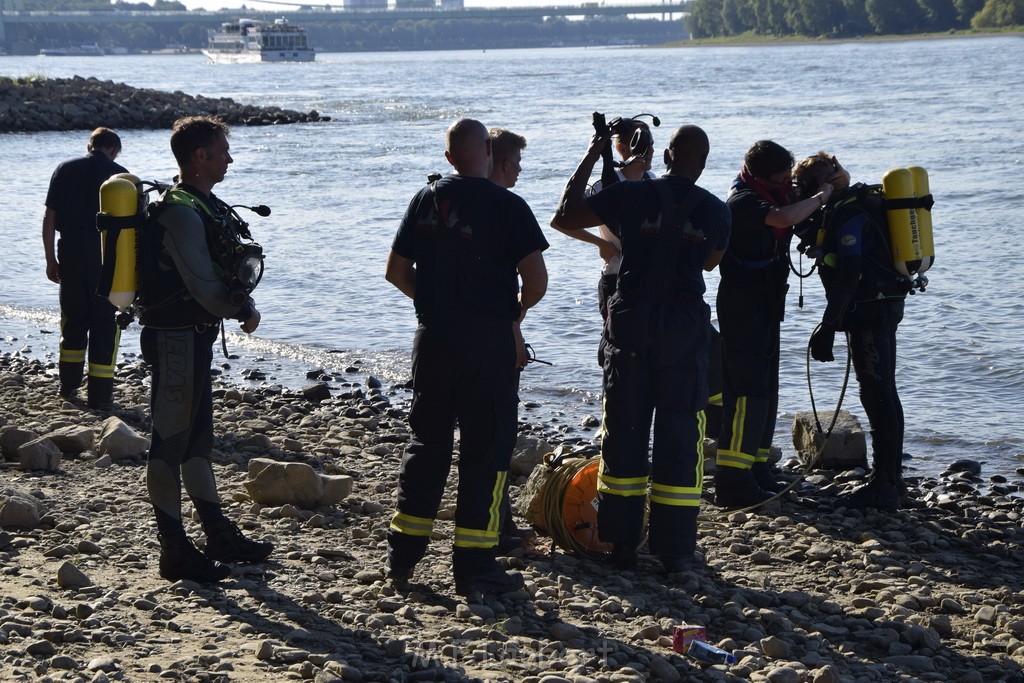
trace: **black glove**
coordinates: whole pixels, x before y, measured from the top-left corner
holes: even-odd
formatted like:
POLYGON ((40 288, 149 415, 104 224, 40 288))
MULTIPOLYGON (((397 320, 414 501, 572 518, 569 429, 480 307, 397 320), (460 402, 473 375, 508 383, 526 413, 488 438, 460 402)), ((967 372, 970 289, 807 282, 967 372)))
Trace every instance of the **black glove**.
POLYGON ((835 360, 833 353, 833 347, 835 335, 835 330, 831 327, 822 325, 814 331, 811 337, 810 342, 811 355, 814 360, 821 362, 831 362, 835 360))

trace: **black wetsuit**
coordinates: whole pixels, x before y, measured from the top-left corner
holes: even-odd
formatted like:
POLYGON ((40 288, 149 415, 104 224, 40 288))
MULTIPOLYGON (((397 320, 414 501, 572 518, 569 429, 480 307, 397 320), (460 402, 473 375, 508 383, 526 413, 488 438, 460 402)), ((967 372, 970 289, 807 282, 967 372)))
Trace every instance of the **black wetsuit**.
POLYGON ((602 541, 635 547, 642 538, 644 509, 650 487, 649 547, 652 553, 671 558, 691 558, 696 546, 696 521, 702 492, 704 411, 708 398, 708 354, 710 310, 704 300, 703 266, 712 251, 725 249, 729 235, 729 212, 721 201, 683 177, 669 175, 660 179, 617 183, 586 199, 588 205, 622 240, 622 260, 616 291, 609 300, 604 375, 604 415, 601 463, 598 479, 598 533, 602 541), (653 422, 654 444, 650 460, 647 455, 653 422))
POLYGON ((831 330, 845 330, 849 335, 851 355, 860 390, 860 399, 871 425, 873 461, 876 471, 901 486, 904 416, 896 384, 896 331, 903 317, 907 287, 892 263, 887 235, 858 198, 855 186, 826 213, 824 248, 826 255, 820 262, 819 271, 828 299, 822 325, 831 330))
POLYGON ((61 329, 59 371, 62 394, 71 395, 80 387, 88 348, 88 401, 91 406, 102 407, 111 403, 115 360, 119 343, 120 331, 115 322, 116 309, 107 299, 96 294, 101 262, 100 234, 96 227, 96 215, 99 210, 99 187, 113 175, 127 170, 97 150, 83 157, 66 161, 57 167, 51 178, 45 204, 56 216, 56 228, 60 236, 57 243, 57 256, 61 273, 60 291, 61 329))
POLYGON ((756 463, 767 462, 774 434, 778 404, 781 323, 783 319, 789 270, 788 251, 790 237, 788 231, 776 230, 764 224, 766 217, 777 205, 760 196, 754 189, 737 178, 726 201, 732 213, 732 235, 729 248, 719 267, 721 277, 717 298, 717 311, 722 338, 723 390, 723 423, 718 445, 716 466, 748 470, 756 463))
POLYGON ((205 526, 223 518, 210 461, 213 443, 213 414, 211 376, 212 350, 222 318, 247 319, 253 315, 249 303, 240 307, 230 302, 228 288, 215 273, 201 203, 217 214, 217 204, 192 187, 178 186, 189 194, 179 196, 194 203, 171 204, 160 212, 157 225, 150 224, 140 243, 140 268, 142 276, 141 350, 152 371, 152 438, 147 467, 147 485, 160 534, 173 536, 182 534, 180 489, 184 486, 205 526))
POLYGON ((453 568, 456 580, 464 580, 491 567, 499 534, 499 513, 517 428, 516 355, 512 324, 519 316, 517 263, 530 254, 547 248, 547 243, 528 205, 519 197, 486 179, 452 174, 423 189, 410 203, 394 241, 393 252, 416 263, 416 292, 414 301, 418 322, 412 357, 414 394, 409 417, 413 438, 404 456, 399 477, 397 509, 388 533, 390 567, 412 569, 423 556, 451 467, 456 420, 460 429, 459 481, 455 519, 453 568))

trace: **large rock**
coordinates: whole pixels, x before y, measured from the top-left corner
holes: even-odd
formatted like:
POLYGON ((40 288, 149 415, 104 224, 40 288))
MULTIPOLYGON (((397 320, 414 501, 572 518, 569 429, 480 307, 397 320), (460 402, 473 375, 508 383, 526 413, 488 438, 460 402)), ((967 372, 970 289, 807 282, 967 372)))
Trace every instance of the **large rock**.
MULTIPOLYGON (((793 425, 793 443, 800 461, 806 467, 820 451, 821 455, 814 467, 822 469, 844 470, 867 467, 866 452, 866 436, 857 418, 847 411, 842 410, 826 443, 823 432, 819 432, 812 412, 806 411, 795 414, 793 425)), ((833 418, 834 411, 818 413, 822 427, 826 432, 833 418)))
POLYGON ((519 476, 526 476, 531 474, 537 466, 542 463, 545 455, 552 450, 550 445, 542 439, 526 435, 520 435, 514 448, 509 468, 510 473, 519 476))
POLYGON ((13 489, 0 489, 0 528, 23 528, 32 529, 39 525, 40 518, 40 509, 38 500, 31 496, 13 489))
POLYGON ((70 425, 58 429, 45 435, 49 439, 60 449, 62 453, 76 455, 92 448, 95 441, 95 433, 94 428, 80 425, 70 425))
POLYGON ((547 524, 544 513, 544 498, 553 471, 545 465, 534 469, 520 492, 516 506, 518 511, 530 524, 533 528, 542 533, 548 534, 547 524))
POLYGON ((307 464, 290 462, 284 463, 262 458, 256 458, 249 461, 248 476, 245 486, 251 498, 259 504, 276 506, 290 504, 306 509, 311 509, 336 504, 350 494, 353 486, 353 479, 345 475, 326 475, 320 474, 307 464))
POLYGON ((59 471, 62 459, 62 452, 48 437, 41 437, 20 445, 18 452, 19 467, 24 471, 59 471))
POLYGON ((18 460, 18 448, 22 445, 39 437, 39 434, 31 430, 14 427, 3 430, 0 434, 0 449, 5 460, 10 460, 14 461, 18 460))
POLYGON ((111 416, 102 425, 99 439, 98 450, 99 455, 108 455, 114 460, 118 460, 135 457, 145 453, 149 446, 149 439, 139 434, 117 417, 111 416))

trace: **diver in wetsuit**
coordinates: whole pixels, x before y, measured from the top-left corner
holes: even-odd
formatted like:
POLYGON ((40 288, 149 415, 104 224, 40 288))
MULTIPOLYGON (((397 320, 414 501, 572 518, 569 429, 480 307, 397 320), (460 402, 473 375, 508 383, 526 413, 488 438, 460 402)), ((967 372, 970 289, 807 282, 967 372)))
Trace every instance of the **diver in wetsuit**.
MULTIPOLYGON (((849 335, 850 353, 860 389, 861 402, 870 422, 873 470, 866 484, 849 494, 837 498, 834 505, 852 508, 876 508, 892 511, 906 504, 907 489, 902 476, 904 415, 896 384, 896 332, 904 314, 904 306, 909 287, 893 265, 890 248, 887 223, 882 223, 885 210, 870 211, 870 199, 864 185, 855 185, 844 191, 835 193, 826 206, 821 221, 823 236, 818 266, 828 302, 820 325, 811 338, 811 354, 814 359, 823 362, 834 361, 833 344, 836 331, 844 331, 849 335)), ((793 175, 798 187, 805 193, 835 170, 835 158, 821 152, 800 162, 793 175)))
POLYGON ((224 221, 227 207, 211 193, 214 185, 222 181, 231 162, 226 125, 218 119, 196 115, 175 121, 170 143, 179 166, 180 182, 165 194, 155 223, 149 223, 140 243, 142 354, 152 369, 152 438, 147 467, 147 487, 156 517, 161 547, 160 575, 169 580, 217 581, 228 576, 231 568, 221 562, 259 562, 272 552, 272 544, 248 539, 222 513, 210 460, 213 443, 213 412, 211 377, 212 349, 223 318, 239 319, 243 332, 252 333, 262 319, 251 298, 236 304, 227 285, 216 272, 208 222, 224 221), (187 536, 181 518, 181 484, 189 494, 207 536, 205 555, 199 552, 187 536))

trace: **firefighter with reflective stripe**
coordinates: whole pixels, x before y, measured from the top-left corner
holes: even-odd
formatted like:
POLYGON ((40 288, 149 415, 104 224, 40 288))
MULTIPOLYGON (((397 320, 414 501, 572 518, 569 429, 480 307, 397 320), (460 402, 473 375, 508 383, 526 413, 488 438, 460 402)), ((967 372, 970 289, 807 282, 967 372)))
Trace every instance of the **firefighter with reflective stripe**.
POLYGON ((423 559, 451 468, 456 422, 460 435, 453 560, 455 591, 463 596, 478 592, 504 593, 522 586, 522 576, 507 573, 496 560, 501 507, 517 426, 516 372, 528 362, 519 326, 527 310, 542 298, 548 282, 542 252, 548 245, 528 205, 520 197, 488 180, 493 158, 488 130, 477 120, 461 119, 447 128, 445 156, 456 172, 429 184, 413 198, 400 225, 386 264, 386 279, 413 301, 418 321, 412 355, 413 397, 409 418, 413 436, 402 462, 398 484, 397 509, 388 532, 388 576, 397 587, 406 587, 416 565, 423 559))
POLYGON ((717 310, 722 338, 723 370, 723 421, 718 443, 715 477, 715 503, 727 507, 745 507, 763 503, 784 487, 770 473, 768 461, 776 423, 781 332, 790 267, 788 254, 793 228, 819 210, 829 198, 833 186, 824 182, 814 195, 794 202, 790 178, 794 162, 791 152, 771 140, 755 142, 745 155, 743 168, 731 187, 727 200, 732 216, 732 239, 720 269, 721 278, 717 298, 717 310))
POLYGON ((42 229, 48 279, 60 285, 61 331, 59 364, 60 394, 66 398, 74 399, 81 384, 88 349, 87 395, 89 408, 107 410, 112 407, 113 378, 120 333, 115 321, 116 310, 110 302, 96 293, 101 263, 100 235, 96 227, 96 215, 99 210, 99 188, 110 176, 127 171, 114 160, 121 152, 121 140, 115 132, 107 128, 97 128, 92 132, 87 147, 87 156, 66 161, 59 165, 52 176, 45 202, 46 207, 42 229), (57 232, 61 235, 53 251, 57 232))
POLYGON ((637 565, 636 549, 642 538, 645 502, 650 500, 649 547, 669 574, 684 570, 695 562, 697 524, 703 476, 704 409, 708 398, 708 357, 710 310, 704 300, 703 272, 712 270, 720 261, 728 242, 730 216, 725 204, 695 184, 705 167, 710 145, 705 132, 696 126, 682 126, 675 131, 663 156, 669 172, 660 179, 619 182, 590 197, 584 197, 585 185, 605 144, 606 136, 596 133, 586 154, 566 186, 551 225, 560 230, 577 230, 605 223, 617 233, 622 245, 622 260, 616 291, 609 299, 604 377, 604 411, 601 460, 598 479, 598 533, 601 540, 613 544, 612 561, 618 568, 631 569, 637 565), (648 460, 652 423, 654 448, 648 460))
MULTIPOLYGON (((823 362, 834 361, 833 344, 836 331, 845 331, 849 336, 850 352, 860 390, 860 399, 870 423, 873 468, 867 483, 850 494, 838 497, 834 505, 855 508, 872 507, 892 511, 906 504, 907 489, 902 476, 904 415, 896 384, 896 333, 903 316, 909 281, 900 274, 893 264, 883 200, 861 184, 833 196, 822 215, 819 272, 828 299, 821 324, 811 337, 811 354, 814 359, 823 362)), ((820 153, 799 163, 794 178, 801 189, 832 173, 834 157, 820 153)))

